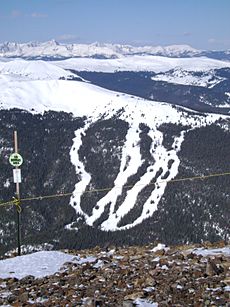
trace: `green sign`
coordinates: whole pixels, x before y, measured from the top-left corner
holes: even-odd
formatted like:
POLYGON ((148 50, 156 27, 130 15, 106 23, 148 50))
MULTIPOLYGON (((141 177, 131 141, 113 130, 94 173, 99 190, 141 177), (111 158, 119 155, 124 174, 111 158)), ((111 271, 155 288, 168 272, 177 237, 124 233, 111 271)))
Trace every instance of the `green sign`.
POLYGON ((10 155, 9 161, 12 166, 17 167, 21 166, 23 162, 23 159, 21 155, 17 153, 14 153, 10 155))

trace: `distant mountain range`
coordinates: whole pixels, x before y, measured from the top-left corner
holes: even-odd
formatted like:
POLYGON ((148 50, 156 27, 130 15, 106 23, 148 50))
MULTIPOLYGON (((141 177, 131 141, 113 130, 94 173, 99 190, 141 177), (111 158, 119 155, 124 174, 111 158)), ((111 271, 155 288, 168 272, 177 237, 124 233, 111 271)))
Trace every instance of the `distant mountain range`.
POLYGON ((75 58, 52 61, 4 58, 0 59, 0 85, 3 84, 0 96, 0 106, 9 104, 10 98, 6 99, 9 95, 9 86, 13 95, 21 86, 23 80, 28 82, 32 85, 26 90, 30 91, 31 87, 35 87, 37 83, 30 81, 47 80, 71 80, 88 82, 106 89, 133 95, 150 100, 175 104, 199 111, 216 113, 229 114, 230 110, 230 62, 200 57, 186 58, 172 58, 157 56, 149 56, 132 55, 116 59, 107 59, 75 58), (18 86, 13 86, 13 82, 18 82, 18 86))
POLYGON ((75 57, 109 58, 121 58, 125 56, 136 55, 150 55, 181 58, 179 57, 199 57, 203 56, 215 59, 230 61, 230 50, 220 51, 208 51, 195 49, 187 45, 174 45, 162 47, 163 46, 144 46, 138 47, 129 45, 113 44, 103 44, 99 43, 87 44, 61 44, 53 40, 41 43, 37 42, 21 43, 7 42, 0 44, 0 57, 19 57, 27 59, 31 58, 35 59, 61 59, 75 57))

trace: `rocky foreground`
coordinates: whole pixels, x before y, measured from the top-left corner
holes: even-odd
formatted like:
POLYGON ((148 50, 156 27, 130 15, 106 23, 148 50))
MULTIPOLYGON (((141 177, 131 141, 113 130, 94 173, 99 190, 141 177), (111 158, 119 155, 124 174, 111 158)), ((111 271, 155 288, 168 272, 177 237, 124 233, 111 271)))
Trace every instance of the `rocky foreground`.
POLYGON ((201 246, 179 246, 167 248, 161 245, 155 247, 151 245, 141 247, 109 248, 105 250, 98 248, 81 251, 69 251, 67 252, 76 255, 76 259, 91 259, 80 264, 76 262, 66 263, 59 272, 54 275, 36 279, 32 276, 27 276, 19 280, 15 278, 0 279, 0 306, 80 306, 108 306, 112 307, 153 306, 230 306, 230 247, 221 242, 215 245, 208 244, 201 246))

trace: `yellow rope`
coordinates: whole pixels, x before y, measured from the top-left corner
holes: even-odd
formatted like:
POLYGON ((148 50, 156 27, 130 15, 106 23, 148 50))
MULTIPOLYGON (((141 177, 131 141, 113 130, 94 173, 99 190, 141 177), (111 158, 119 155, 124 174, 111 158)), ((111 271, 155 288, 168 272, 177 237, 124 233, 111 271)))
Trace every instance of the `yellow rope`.
MULTIPOLYGON (((23 198, 19 199, 13 198, 13 200, 1 203, 0 202, 0 207, 3 206, 12 205, 16 205, 17 209, 21 211, 21 202, 36 200, 42 200, 46 199, 64 197, 73 195, 73 191, 69 193, 65 193, 49 195, 40 196, 23 198)), ((187 181, 198 180, 202 180, 210 178, 225 176, 229 176, 230 172, 225 172, 223 173, 218 173, 206 175, 199 176, 189 177, 168 180, 163 180, 159 182, 155 183, 143 184, 135 185, 138 186, 147 186, 156 185, 164 183, 170 183, 187 181)), ((117 186, 113 187, 108 187, 99 189, 87 190, 82 193, 82 194, 91 193, 102 192, 106 192, 111 190, 114 188, 122 188, 117 186)), ((124 186, 124 188, 131 188, 135 186, 133 185, 126 185, 128 186, 124 186)))
POLYGON ((71 193, 63 193, 59 194, 47 195, 41 196, 31 197, 25 198, 21 198, 21 201, 39 200, 47 199, 52 198, 60 197, 69 196, 73 194, 73 192, 71 193))
POLYGON ((17 212, 20 213, 21 213, 22 209, 21 208, 21 203, 20 199, 13 197, 13 201, 12 202, 16 207, 17 212))

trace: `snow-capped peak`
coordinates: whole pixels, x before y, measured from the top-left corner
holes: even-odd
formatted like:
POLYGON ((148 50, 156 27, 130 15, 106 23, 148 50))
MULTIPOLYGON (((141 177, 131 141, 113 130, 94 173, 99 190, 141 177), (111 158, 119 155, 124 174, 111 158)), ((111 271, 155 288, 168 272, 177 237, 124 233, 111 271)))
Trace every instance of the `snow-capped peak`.
POLYGON ((157 55, 177 57, 184 56, 191 56, 199 53, 200 51, 189 46, 185 45, 176 45, 163 47, 159 46, 145 46, 139 47, 128 45, 101 43, 96 42, 91 44, 61 44, 54 40, 49 41, 40 43, 36 42, 22 43, 12 43, 8 42, 0 44, 0 57, 40 57, 38 58, 46 57, 96 57, 96 56, 108 58, 118 58, 123 57, 129 55, 140 54, 157 55))

